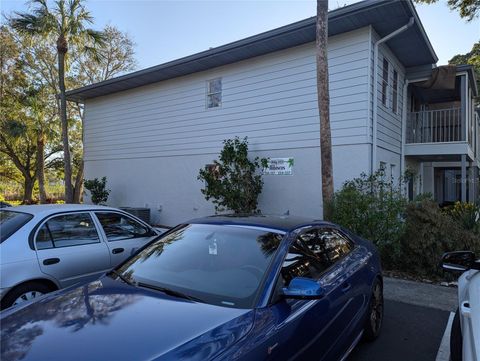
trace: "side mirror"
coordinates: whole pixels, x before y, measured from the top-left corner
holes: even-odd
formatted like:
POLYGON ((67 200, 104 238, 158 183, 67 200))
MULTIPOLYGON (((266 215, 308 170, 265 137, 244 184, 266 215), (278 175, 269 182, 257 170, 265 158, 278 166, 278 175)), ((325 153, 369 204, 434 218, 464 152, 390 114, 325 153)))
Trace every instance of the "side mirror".
POLYGON ((468 251, 458 251, 454 252, 450 252, 446 253, 442 256, 441 265, 444 270, 449 271, 459 271, 461 272, 466 271, 474 267, 476 262, 475 261, 475 256, 474 252, 468 251))
POLYGON ((300 277, 297 277, 292 279, 288 287, 282 288, 282 294, 284 298, 299 299, 319 299, 323 297, 325 292, 323 288, 316 281, 312 279, 300 277))

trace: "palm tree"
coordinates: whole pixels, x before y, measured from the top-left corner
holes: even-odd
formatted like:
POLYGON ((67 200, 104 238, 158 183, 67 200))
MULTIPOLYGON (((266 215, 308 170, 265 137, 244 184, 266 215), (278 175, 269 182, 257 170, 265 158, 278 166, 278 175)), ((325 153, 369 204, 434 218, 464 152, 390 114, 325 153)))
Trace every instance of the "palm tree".
POLYGON ((82 46, 85 51, 95 53, 96 46, 103 44, 103 33, 87 28, 86 25, 93 23, 93 18, 85 8, 81 0, 56 0, 52 9, 47 6, 47 0, 31 0, 33 7, 30 13, 15 13, 15 17, 11 19, 11 25, 18 32, 36 37, 52 38, 56 39, 56 45, 58 62, 59 112, 61 121, 64 158, 65 196, 65 203, 73 203, 72 170, 71 157, 69 145, 65 81, 65 74, 66 58, 70 44, 82 46))
POLYGON ((328 0, 317 0, 316 40, 317 83, 318 103, 320 118, 320 139, 321 161, 322 195, 324 219, 330 219, 331 215, 331 208, 333 200, 333 192, 334 190, 333 183, 332 147, 331 140, 330 115, 329 110, 330 106, 329 93, 328 60, 328 0))

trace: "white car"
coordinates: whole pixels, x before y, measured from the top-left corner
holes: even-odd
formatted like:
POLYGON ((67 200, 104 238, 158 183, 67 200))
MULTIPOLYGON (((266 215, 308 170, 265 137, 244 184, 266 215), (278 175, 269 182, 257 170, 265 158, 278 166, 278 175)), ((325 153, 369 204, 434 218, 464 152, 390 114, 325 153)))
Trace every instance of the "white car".
POLYGON ((4 208, 0 209, 0 310, 27 301, 45 293, 81 282, 85 282, 115 267, 161 233, 143 221, 123 211, 110 207, 74 204, 62 205, 33 205, 4 208))
POLYGON ((442 266, 444 270, 463 272, 458 281, 458 295, 459 307, 454 318, 451 331, 450 346, 451 361, 480 361, 480 260, 476 260, 474 252, 460 251, 446 253, 442 259, 442 266))

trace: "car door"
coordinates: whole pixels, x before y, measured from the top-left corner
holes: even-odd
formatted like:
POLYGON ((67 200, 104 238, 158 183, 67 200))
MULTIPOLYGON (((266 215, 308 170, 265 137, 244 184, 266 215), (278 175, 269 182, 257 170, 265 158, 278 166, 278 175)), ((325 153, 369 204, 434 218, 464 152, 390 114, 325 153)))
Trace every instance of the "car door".
POLYGON ((319 236, 320 244, 323 248, 322 252, 327 259, 331 266, 322 278, 322 284, 326 285, 329 284, 331 289, 331 296, 336 302, 336 307, 333 311, 335 315, 336 322, 332 325, 333 333, 336 335, 327 354, 325 355, 325 359, 336 359, 343 355, 359 335, 363 327, 363 317, 366 306, 367 297, 365 290, 370 291, 370 287, 366 285, 365 279, 370 278, 364 274, 366 273, 365 262, 367 256, 365 248, 356 246, 344 233, 335 228, 326 227, 319 229, 319 236))
POLYGON ((90 212, 75 212, 55 215, 45 220, 39 227, 34 236, 34 243, 39 264, 41 271, 57 279, 63 288, 75 283, 84 281, 111 268, 111 263, 108 246, 100 238, 90 212))
POLYGON ((273 360, 289 360, 293 359, 306 360, 328 360, 327 356, 336 352, 339 340, 345 328, 349 326, 352 304, 348 296, 352 286, 344 271, 345 266, 341 262, 345 259, 346 253, 350 253, 354 246, 349 243, 343 253, 337 249, 339 257, 331 252, 327 230, 322 228, 310 228, 298 235, 291 245, 281 270, 277 284, 277 294, 282 287, 286 287, 294 277, 307 277, 318 281, 324 289, 325 293, 323 298, 316 300, 300 300, 284 299, 274 295, 271 306, 258 311, 256 318, 262 325, 259 337, 263 337, 263 342, 256 350, 262 352, 266 359, 273 360))
POLYGON ((95 215, 101 227, 106 240, 111 255, 112 265, 114 267, 122 262, 155 237, 157 234, 150 228, 136 220, 122 213, 111 211, 96 211, 95 215))

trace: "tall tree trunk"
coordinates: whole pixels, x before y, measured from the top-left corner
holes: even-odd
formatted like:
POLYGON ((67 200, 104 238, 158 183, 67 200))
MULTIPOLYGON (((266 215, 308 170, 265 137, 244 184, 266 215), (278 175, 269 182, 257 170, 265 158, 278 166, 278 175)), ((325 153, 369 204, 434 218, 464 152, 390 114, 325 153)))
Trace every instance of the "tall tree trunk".
POLYGON ((65 74, 65 70, 64 68, 65 64, 66 44, 65 40, 60 39, 57 43, 58 53, 58 67, 60 98, 60 116, 62 128, 62 137, 64 157, 64 167, 65 189, 65 203, 72 203, 73 201, 72 174, 71 157, 69 146, 68 127, 66 103, 65 86, 64 78, 65 74))
POLYGON ((320 139, 321 161, 322 196, 324 219, 328 220, 331 219, 331 210, 333 199, 333 174, 332 155, 331 134, 329 106, 330 108, 329 91, 328 62, 328 0, 317 0, 316 42, 317 80, 318 103, 320 118, 320 139))
POLYGON ((82 159, 79 166, 78 172, 76 176, 75 184, 74 189, 74 197, 73 202, 76 203, 80 203, 82 199, 83 187, 84 164, 84 163, 83 159, 82 159))
POLYGON ((23 203, 25 204, 29 204, 32 202, 33 194, 33 190, 35 182, 35 177, 28 176, 24 176, 24 188, 23 203))
POLYGON ((43 132, 40 132, 37 139, 36 163, 36 173, 38 181, 39 189, 39 199, 41 204, 47 203, 46 202, 47 197, 45 187, 45 162, 44 155, 45 141, 44 137, 43 132))

